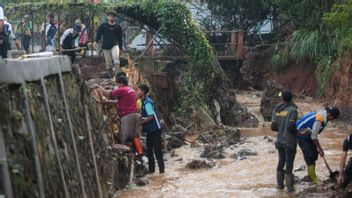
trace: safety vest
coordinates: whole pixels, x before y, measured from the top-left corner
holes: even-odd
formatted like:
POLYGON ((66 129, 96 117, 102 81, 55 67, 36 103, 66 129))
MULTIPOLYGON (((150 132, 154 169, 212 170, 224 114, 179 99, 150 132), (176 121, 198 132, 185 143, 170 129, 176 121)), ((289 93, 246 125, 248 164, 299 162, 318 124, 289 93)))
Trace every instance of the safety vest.
POLYGON ((153 100, 150 97, 146 96, 142 102, 142 104, 141 115, 142 119, 147 117, 152 116, 147 114, 146 107, 147 104, 151 104, 152 107, 154 111, 153 115, 151 115, 155 118, 151 121, 146 123, 142 125, 143 131, 147 132, 159 132, 161 128, 161 126, 157 115, 156 112, 153 100))
POLYGON ((318 120, 322 123, 320 129, 319 128, 319 133, 321 133, 325 127, 327 123, 327 112, 325 111, 322 111, 318 112, 310 112, 306 114, 302 117, 296 122, 296 127, 298 131, 305 129, 309 129, 311 131, 313 127, 315 121, 318 120))

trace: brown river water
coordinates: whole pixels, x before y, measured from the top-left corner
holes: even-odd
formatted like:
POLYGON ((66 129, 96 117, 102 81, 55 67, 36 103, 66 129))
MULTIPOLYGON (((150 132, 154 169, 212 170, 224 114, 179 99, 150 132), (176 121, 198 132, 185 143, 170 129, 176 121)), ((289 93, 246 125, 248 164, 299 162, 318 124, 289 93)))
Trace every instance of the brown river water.
MULTIPOLYGON (((260 127, 256 128, 240 128, 241 134, 245 139, 244 144, 239 144, 226 149, 227 155, 225 159, 215 160, 216 164, 212 169, 193 170, 189 170, 185 168, 186 164, 195 159, 200 159, 200 154, 203 147, 192 148, 187 145, 175 150, 177 157, 172 157, 168 154, 165 155, 166 160, 166 173, 161 175, 157 173, 145 177, 150 183, 143 187, 139 187, 132 185, 120 192, 114 197, 124 197, 128 198, 141 197, 249 197, 296 197, 297 193, 301 192, 312 184, 305 182, 296 184, 296 192, 292 194, 281 192, 276 189, 276 177, 275 173, 277 161, 277 153, 273 142, 266 141, 263 136, 269 136, 272 140, 276 136, 269 128, 269 123, 261 122, 260 127), (241 149, 249 149, 258 153, 258 156, 248 156, 247 159, 241 160, 230 158, 231 154, 235 153, 241 149)), ((339 156, 341 152, 343 139, 345 138, 346 133, 340 123, 329 123, 328 127, 319 137, 321 144, 325 151, 326 158, 333 170, 338 170, 339 156)), ((260 97, 255 96, 254 92, 241 92, 236 99, 244 105, 261 120, 259 110, 260 97)), ((323 108, 322 104, 310 98, 303 100, 295 101, 301 113, 323 108)), ((320 180, 324 180, 328 178, 329 174, 322 159, 318 159, 317 164, 317 174, 320 180)), ((305 165, 300 148, 297 148, 297 151, 294 169, 295 170, 305 165)), ((293 173, 300 179, 306 175, 306 169, 293 173)), ((326 197, 322 194, 317 194, 312 197, 326 197)), ((258 91, 257 95, 261 95, 258 91)))

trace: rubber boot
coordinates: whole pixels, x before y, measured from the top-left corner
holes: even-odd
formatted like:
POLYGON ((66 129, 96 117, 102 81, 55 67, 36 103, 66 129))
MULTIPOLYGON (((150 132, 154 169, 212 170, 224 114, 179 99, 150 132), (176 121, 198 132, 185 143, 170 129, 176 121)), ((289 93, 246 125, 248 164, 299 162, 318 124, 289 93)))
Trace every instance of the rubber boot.
POLYGON ((287 189, 287 192, 293 192, 294 190, 294 175, 292 174, 287 174, 285 177, 285 181, 287 189))
POLYGON ((151 174, 155 172, 155 162, 153 161, 148 159, 148 173, 151 174))
POLYGON ((308 165, 308 170, 307 168, 308 172, 308 175, 312 182, 316 184, 317 184, 318 181, 315 170, 315 165, 308 165))
POLYGON ((135 137, 133 140, 133 143, 135 148, 138 155, 139 156, 141 156, 143 153, 143 148, 140 142, 140 141, 139 137, 135 137))
POLYGON ((159 159, 157 160, 159 168, 159 173, 162 173, 160 174, 165 173, 165 167, 163 159, 159 159))
POLYGON ((281 190, 284 189, 284 178, 285 176, 283 171, 277 171, 276 174, 277 182, 277 186, 276 188, 281 190))

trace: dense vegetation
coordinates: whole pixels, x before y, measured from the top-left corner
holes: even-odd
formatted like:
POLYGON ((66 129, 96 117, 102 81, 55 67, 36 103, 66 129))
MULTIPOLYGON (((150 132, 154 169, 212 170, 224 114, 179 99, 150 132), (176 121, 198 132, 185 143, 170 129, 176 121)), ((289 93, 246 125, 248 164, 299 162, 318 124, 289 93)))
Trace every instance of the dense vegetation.
POLYGON ((301 7, 297 7, 297 12, 287 12, 292 19, 295 28, 291 35, 278 42, 272 58, 273 65, 278 66, 284 66, 289 59, 293 60, 297 62, 309 61, 317 65, 316 73, 316 77, 318 85, 318 95, 321 96, 334 71, 339 67, 339 57, 351 46, 352 32, 350 27, 352 2, 351 0, 341 2, 339 1, 324 1, 324 3, 309 6, 309 4, 302 4, 301 7), (309 7, 309 9, 304 8, 309 7))
MULTIPOLYGON (((240 29, 248 31, 259 24, 263 24, 269 17, 273 20, 275 29, 273 33, 276 39, 271 62, 276 68, 282 68, 291 60, 298 62, 308 61, 317 65, 316 76, 318 84, 318 94, 322 95, 327 84, 333 72, 339 66, 338 59, 352 44, 351 16, 352 10, 352 0, 329 0, 325 1, 303 0, 255 0, 251 1, 231 0, 200 0, 209 9, 211 17, 204 19, 201 24, 208 29, 240 29)), ((204 87, 209 87, 218 75, 217 70, 214 66, 213 53, 207 40, 192 17, 190 12, 180 1, 174 0, 125 0, 112 4, 101 4, 97 5, 88 3, 49 3, 38 3, 4 4, 8 7, 17 10, 16 14, 31 13, 43 16, 43 10, 59 12, 63 10, 83 10, 87 13, 100 13, 108 9, 116 9, 119 13, 146 25, 154 32, 160 29, 160 33, 173 43, 177 43, 190 57, 189 69, 182 82, 183 97, 181 106, 184 111, 190 104, 209 101, 209 91, 204 87)))
POLYGON ((352 32, 351 27, 352 19, 352 0, 329 0, 325 1, 305 0, 263 0, 259 1, 221 0, 202 0, 211 12, 210 17, 203 21, 205 27, 216 29, 241 29, 246 31, 251 30, 258 24, 263 24, 265 20, 269 18, 273 19, 274 27, 275 46, 273 48, 273 54, 271 60, 272 65, 276 68, 281 68, 286 66, 289 60, 300 62, 308 61, 317 66, 316 75, 318 86, 318 95, 322 95, 326 86, 329 81, 332 74, 339 65, 338 60, 345 50, 352 46, 352 32))
POLYGON ((107 10, 116 10, 119 14, 139 22, 141 26, 147 25, 150 31, 155 32, 159 30, 160 34, 183 49, 190 58, 189 65, 181 82, 181 98, 178 111, 183 114, 193 104, 202 104, 205 108, 210 100, 209 87, 217 77, 218 73, 216 67, 214 67, 213 52, 206 37, 198 26, 192 15, 185 5, 179 1, 167 0, 128 0, 113 4, 70 3, 32 3, 10 4, 6 6, 7 11, 13 10, 16 16, 23 16, 24 14, 33 13, 37 15, 42 15, 49 12, 59 13, 64 11, 75 12, 78 10, 83 13, 99 14, 107 10))

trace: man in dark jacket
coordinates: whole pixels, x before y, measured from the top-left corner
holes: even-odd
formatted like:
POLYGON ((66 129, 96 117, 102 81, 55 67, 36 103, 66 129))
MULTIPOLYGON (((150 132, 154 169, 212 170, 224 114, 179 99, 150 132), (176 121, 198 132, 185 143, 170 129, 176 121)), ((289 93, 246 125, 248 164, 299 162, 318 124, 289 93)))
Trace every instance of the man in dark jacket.
POLYGON ((346 164, 346 160, 348 155, 348 151, 351 150, 352 150, 352 134, 349 134, 343 143, 342 152, 340 160, 340 169, 338 181, 339 184, 342 189, 346 189, 346 188, 349 184, 352 178, 352 157, 349 158, 347 165, 346 164))
POLYGON ((76 58, 75 50, 73 50, 77 47, 75 45, 75 41, 79 36, 79 34, 81 30, 81 27, 78 25, 76 25, 72 28, 70 28, 66 30, 65 31, 61 37, 60 40, 60 52, 62 52, 62 54, 67 55, 70 57, 72 63, 74 63, 76 58))
POLYGON ((272 121, 271 130, 278 132, 277 136, 276 147, 278 151, 278 155, 279 159, 277 167, 277 189, 284 189, 284 179, 285 181, 288 192, 292 192, 294 189, 294 177, 292 173, 296 151, 297 142, 296 137, 297 133, 295 124, 297 119, 297 112, 296 108, 291 101, 292 99, 292 93, 289 91, 284 91, 281 93, 283 102, 277 105, 275 109, 272 114, 272 121), (285 164, 286 166, 285 173, 284 170, 285 164))
POLYGON ((98 27, 95 41, 92 48, 96 48, 97 44, 102 37, 103 37, 102 47, 106 64, 107 69, 110 76, 114 75, 114 71, 115 69, 115 73, 119 71, 120 67, 120 58, 119 60, 120 51, 122 48, 122 29, 120 25, 116 23, 115 18, 117 13, 113 12, 109 12, 107 13, 108 17, 108 21, 105 23, 103 23, 98 27))
POLYGON ((161 140, 161 126, 155 110, 154 101, 147 95, 149 91, 149 87, 145 85, 140 85, 137 89, 137 95, 142 101, 141 115, 142 121, 142 131, 146 134, 147 150, 148 161, 149 173, 155 173, 155 162, 154 153, 158 163, 159 169, 159 173, 165 173, 165 167, 163 157, 162 147, 161 140))

